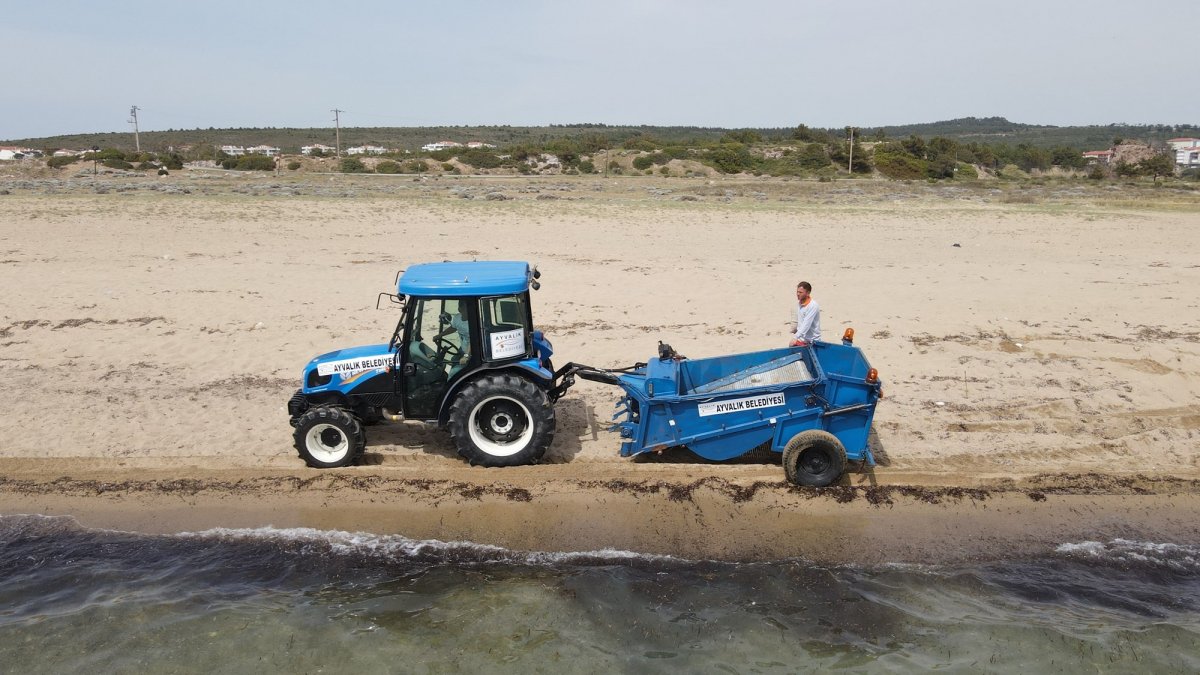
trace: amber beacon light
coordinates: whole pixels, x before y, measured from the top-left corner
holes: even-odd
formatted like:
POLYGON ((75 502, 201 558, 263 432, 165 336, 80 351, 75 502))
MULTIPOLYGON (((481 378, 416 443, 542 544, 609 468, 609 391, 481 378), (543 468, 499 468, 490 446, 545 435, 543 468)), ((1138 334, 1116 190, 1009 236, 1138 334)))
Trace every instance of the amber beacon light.
POLYGON ((854 335, 854 328, 846 328, 846 329, 841 340, 845 343, 853 343, 854 335))

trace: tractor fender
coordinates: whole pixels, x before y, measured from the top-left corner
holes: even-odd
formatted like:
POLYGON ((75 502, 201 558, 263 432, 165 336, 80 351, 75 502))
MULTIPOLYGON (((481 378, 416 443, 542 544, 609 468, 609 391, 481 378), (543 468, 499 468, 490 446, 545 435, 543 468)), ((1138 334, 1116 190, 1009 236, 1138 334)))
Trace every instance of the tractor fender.
POLYGON ((442 400, 437 417, 439 427, 445 427, 448 423, 449 414, 452 403, 460 390, 468 383, 483 374, 501 374, 507 372, 530 381, 540 388, 548 391, 553 385, 553 373, 540 365, 536 359, 527 359, 522 361, 495 366, 486 366, 479 368, 459 379, 448 389, 442 400))

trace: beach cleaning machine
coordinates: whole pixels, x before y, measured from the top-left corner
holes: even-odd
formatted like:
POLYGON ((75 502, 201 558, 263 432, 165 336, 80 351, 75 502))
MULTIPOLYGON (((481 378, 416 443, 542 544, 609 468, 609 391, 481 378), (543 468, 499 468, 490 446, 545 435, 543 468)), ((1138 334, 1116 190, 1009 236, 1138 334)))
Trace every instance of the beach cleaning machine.
POLYGON ((523 262, 449 262, 416 265, 397 277, 397 294, 381 294, 403 310, 390 342, 335 351, 313 358, 304 369, 301 386, 287 403, 297 451, 310 466, 325 468, 350 465, 362 454, 366 443, 365 425, 421 420, 449 430, 461 455, 475 465, 508 466, 537 463, 549 447, 555 431, 554 403, 580 378, 622 387, 624 394, 612 419, 622 441, 620 455, 629 457, 681 446, 708 460, 729 460, 757 450, 780 453, 786 477, 797 485, 828 486, 842 477, 848 461, 875 464, 867 442, 875 407, 882 394, 881 382, 847 329, 840 344, 819 342, 809 345, 698 359, 686 359, 660 341, 657 357, 623 368, 600 368, 571 362, 555 371, 550 341, 533 326, 529 290, 540 288, 538 271, 523 262))

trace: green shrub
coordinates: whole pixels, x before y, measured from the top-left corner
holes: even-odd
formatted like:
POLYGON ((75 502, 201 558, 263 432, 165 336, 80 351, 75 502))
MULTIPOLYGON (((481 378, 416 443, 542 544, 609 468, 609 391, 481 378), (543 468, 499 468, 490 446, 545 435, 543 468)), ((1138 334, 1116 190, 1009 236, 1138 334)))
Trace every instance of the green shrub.
POLYGON ((659 149, 662 144, 656 139, 647 135, 640 134, 627 139, 622 143, 622 147, 629 150, 652 151, 659 149))
POLYGON ((430 158, 440 162, 445 162, 451 159, 455 156, 455 150, 449 148, 430 152, 430 158))
POLYGON ((287 169, 291 171, 295 171, 301 168, 301 162, 294 160, 288 162, 287 169))
POLYGON ((136 169, 145 171, 158 169, 153 163, 147 161, 143 161, 136 165, 136 169))
POLYGON ((378 163, 375 168, 376 173, 383 174, 397 174, 401 173, 401 167, 399 163, 391 160, 386 160, 378 163))
POLYGON ((1027 173, 1014 164, 1007 164, 1000 170, 999 174, 1001 178, 1017 180, 1026 179, 1030 176, 1027 173))
POLYGON ((811 171, 815 171, 830 165, 830 159, 825 145, 818 143, 810 143, 805 145, 796 153, 795 162, 800 168, 811 171))
POLYGON ((593 174, 597 172, 595 166, 593 162, 589 160, 582 160, 577 164, 578 172, 588 174, 593 174))
POLYGON ((250 154, 234 158, 232 157, 222 160, 221 167, 228 169, 247 171, 245 170, 268 171, 274 170, 275 166, 274 159, 265 155, 257 154, 250 154))
POLYGON ((358 157, 349 157, 347 158, 343 158, 340 164, 340 171, 343 173, 367 173, 371 172, 358 157))
POLYGON ((915 180, 927 177, 929 167, 927 162, 914 156, 901 144, 891 142, 882 144, 875 149, 874 164, 878 171, 885 176, 897 180, 915 180))
POLYGON ((484 149, 469 149, 458 154, 458 160, 463 163, 478 168, 496 168, 502 165, 502 160, 497 155, 484 149))
POLYGON ((978 171, 974 165, 963 162, 958 162, 956 166, 955 178, 959 180, 976 180, 979 176, 978 171))
POLYGON ((120 157, 110 157, 105 159, 100 163, 109 168, 129 170, 134 166, 120 157))
POLYGON ((649 155, 643 155, 635 158, 632 163, 634 167, 639 170, 644 170, 649 168, 654 164, 649 155))
POLYGON ((725 133, 720 140, 721 143, 737 143, 749 145, 763 142, 763 138, 759 132, 752 130, 738 130, 736 131, 730 131, 725 133))
POLYGON ((759 173, 765 173, 772 176, 801 176, 805 171, 796 163, 792 157, 785 158, 764 160, 758 164, 759 173))
POLYGON ((756 162, 746 146, 739 143, 724 143, 710 150, 704 157, 702 161, 723 173, 731 174, 752 170, 755 166, 756 162))
POLYGON ((670 169, 668 166, 664 165, 660 168, 659 173, 664 176, 669 176, 670 174, 670 169))
POLYGON ((64 156, 52 157, 47 160, 47 166, 54 168, 58 168, 72 164, 81 159, 77 156, 71 155, 66 155, 64 156))
POLYGON ((953 178, 955 174, 956 163, 952 156, 940 156, 927 161, 927 176, 934 179, 953 178))
POLYGON ((427 171, 428 167, 424 161, 415 159, 409 161, 404 164, 405 173, 422 173, 427 171))
POLYGON ((451 163, 442 163, 441 166, 443 170, 448 172, 456 169, 455 165, 451 163))

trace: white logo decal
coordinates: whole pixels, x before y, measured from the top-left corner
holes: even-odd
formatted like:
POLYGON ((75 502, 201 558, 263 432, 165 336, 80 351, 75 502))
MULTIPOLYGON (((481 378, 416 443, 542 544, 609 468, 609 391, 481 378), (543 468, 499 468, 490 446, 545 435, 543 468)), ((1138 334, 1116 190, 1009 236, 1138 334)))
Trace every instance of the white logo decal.
POLYGON ((700 416, 706 416, 724 414, 786 405, 786 399, 784 393, 778 393, 752 397, 698 404, 698 411, 700 416))
POLYGON ((346 377, 363 371, 375 369, 383 369, 391 365, 393 360, 392 354, 341 360, 323 363, 318 365, 318 375, 325 376, 336 374, 346 377))
POLYGON ((491 343, 491 354, 493 359, 498 359, 525 354, 525 334, 523 328, 513 330, 489 334, 491 343))

